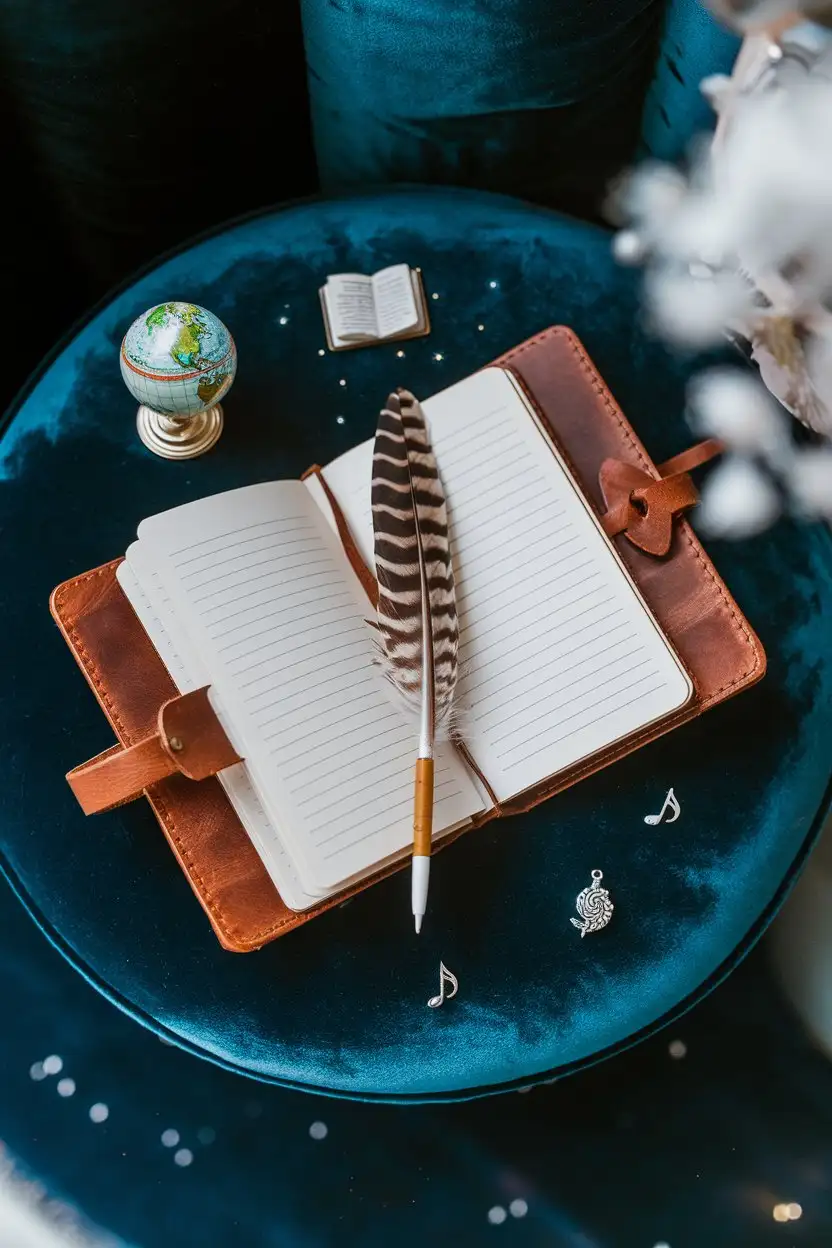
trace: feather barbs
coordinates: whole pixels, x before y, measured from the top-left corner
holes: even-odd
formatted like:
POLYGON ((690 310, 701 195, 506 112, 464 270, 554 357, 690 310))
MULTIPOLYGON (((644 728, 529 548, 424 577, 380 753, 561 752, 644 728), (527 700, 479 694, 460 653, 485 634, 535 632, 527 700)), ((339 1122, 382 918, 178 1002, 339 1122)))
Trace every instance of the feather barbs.
POLYGON ((434 719, 437 728, 451 713, 458 672, 459 631, 445 497, 421 406, 411 393, 403 390, 391 395, 380 415, 373 454, 371 499, 374 534, 374 552, 378 585, 377 626, 384 673, 414 713, 420 709, 426 676, 432 683, 434 719), (423 589, 427 595, 423 619, 423 589))

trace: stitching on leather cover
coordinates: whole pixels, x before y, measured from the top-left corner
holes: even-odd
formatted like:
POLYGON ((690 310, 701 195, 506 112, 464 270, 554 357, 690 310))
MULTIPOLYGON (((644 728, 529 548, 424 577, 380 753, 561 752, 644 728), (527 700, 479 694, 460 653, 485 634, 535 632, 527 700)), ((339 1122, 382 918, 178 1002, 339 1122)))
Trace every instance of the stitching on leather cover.
MULTIPOLYGON (((77 619, 68 619, 64 621, 71 635, 76 652, 83 658, 85 668, 89 673, 92 681, 114 723, 130 745, 134 744, 132 737, 125 729, 117 709, 112 702, 106 688, 102 682, 100 673, 77 633, 77 619)), ((63 584, 55 596, 55 604, 60 614, 68 590, 109 572, 111 565, 104 565, 63 584)))
MULTIPOLYGON (((558 336, 567 341, 595 392, 602 401, 644 469, 654 473, 655 467, 636 437, 629 423, 618 408, 606 386, 574 335, 567 327, 557 326, 522 344, 502 359, 504 364, 551 337, 558 336)), ((738 616, 736 607, 721 583, 713 567, 701 549, 688 524, 683 518, 678 521, 680 531, 693 555, 701 564, 730 614, 734 631, 742 635, 754 658, 750 667, 700 701, 700 706, 705 707, 725 692, 745 682, 759 669, 761 661, 760 650, 749 630, 738 616)), ((552 433, 548 420, 544 418, 547 428, 552 433)))
MULTIPOLYGON (((199 895, 224 934, 238 948, 255 949, 285 927, 300 925, 338 903, 333 897, 304 912, 293 912, 275 923, 252 934, 246 933, 232 923, 198 871, 177 829, 175 818, 156 784, 146 791, 152 805, 157 810, 187 870, 189 876, 199 888, 199 895)), ((128 732, 104 684, 103 675, 84 645, 77 631, 77 620, 65 613, 66 597, 69 591, 97 578, 111 575, 112 564, 107 564, 66 582, 59 587, 54 596, 55 607, 70 637, 74 649, 114 725, 128 745, 135 743, 132 734, 128 732)), ((361 885, 337 895, 345 900, 389 872, 387 868, 362 881, 361 885)), ((444 839, 444 845, 456 839, 455 835, 444 839)))
MULTIPOLYGON (((355 895, 363 889, 401 868, 405 863, 384 867, 351 888, 324 900, 313 908, 300 912, 291 912, 285 917, 253 933, 248 933, 233 924, 204 881, 178 832, 175 819, 157 784, 146 790, 146 795, 166 828, 190 879, 198 886, 199 897, 215 920, 218 928, 237 950, 255 950, 284 928, 298 926, 355 895)), ((65 608, 66 597, 71 590, 100 577, 113 576, 113 562, 117 564, 122 560, 116 560, 63 583, 54 593, 55 609, 68 635, 75 653, 113 724, 127 745, 132 745, 135 739, 127 730, 118 711, 109 695, 100 670, 77 633, 77 619, 67 614, 65 608)), ((443 837, 441 849, 451 844, 466 828, 443 837)))
MULTIPOLYGON (((111 565, 105 565, 65 583, 60 587, 54 598, 55 606, 69 633, 76 653, 83 660, 83 665, 112 722, 128 745, 134 744, 133 736, 128 731, 103 682, 103 675, 84 645, 77 631, 77 619, 64 616, 63 611, 68 591, 105 574, 111 574, 111 565)), ((200 895, 217 920, 225 935, 234 938, 234 929, 230 927, 227 917, 200 875, 178 832, 175 821, 160 796, 154 792, 153 797, 158 804, 166 826, 187 868, 190 877, 199 885, 200 895)))

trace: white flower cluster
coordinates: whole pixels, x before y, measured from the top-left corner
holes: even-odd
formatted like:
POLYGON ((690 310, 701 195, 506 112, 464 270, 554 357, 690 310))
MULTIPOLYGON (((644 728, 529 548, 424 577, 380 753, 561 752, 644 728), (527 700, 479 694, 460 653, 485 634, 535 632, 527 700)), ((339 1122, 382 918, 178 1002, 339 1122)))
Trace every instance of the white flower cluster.
POLYGON ((802 18, 829 25, 832 21, 832 0, 709 0, 712 10, 740 31, 770 30, 782 25, 789 26, 802 18))
POLYGON ((738 539, 752 537, 767 528, 778 517, 785 503, 800 517, 832 519, 832 445, 798 447, 793 442, 783 409, 750 373, 727 367, 709 369, 693 379, 687 392, 691 424, 701 436, 721 438, 727 448, 725 456, 710 475, 703 491, 698 526, 711 536, 738 539))
MULTIPOLYGON (((623 228, 613 243, 618 260, 644 265, 646 302, 655 331, 674 343, 701 349, 730 337, 746 341, 768 389, 803 423, 826 438, 832 437, 832 51, 822 48, 810 59, 785 55, 783 47, 764 39, 751 48, 731 78, 708 79, 702 85, 720 117, 715 140, 693 153, 687 172, 662 164, 645 165, 628 176, 613 192, 612 207, 623 228)), ((802 514, 832 517, 832 447, 796 449, 783 411, 751 377, 720 370, 696 380, 690 398, 692 416, 703 432, 722 438, 731 450, 727 459, 710 477, 703 497, 702 522, 714 533, 746 537, 768 526, 786 503, 802 514)))

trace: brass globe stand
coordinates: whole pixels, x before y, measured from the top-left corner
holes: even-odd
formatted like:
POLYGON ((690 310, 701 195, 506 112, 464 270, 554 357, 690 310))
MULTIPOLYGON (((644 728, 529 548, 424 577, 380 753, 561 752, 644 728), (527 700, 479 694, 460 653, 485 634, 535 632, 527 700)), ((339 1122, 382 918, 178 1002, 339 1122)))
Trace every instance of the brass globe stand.
POLYGON ((139 406, 137 414, 137 428, 140 439, 149 450, 160 457, 173 460, 188 459, 202 455, 213 447, 222 433, 224 420, 222 405, 218 403, 193 415, 174 416, 159 412, 143 404, 139 406))

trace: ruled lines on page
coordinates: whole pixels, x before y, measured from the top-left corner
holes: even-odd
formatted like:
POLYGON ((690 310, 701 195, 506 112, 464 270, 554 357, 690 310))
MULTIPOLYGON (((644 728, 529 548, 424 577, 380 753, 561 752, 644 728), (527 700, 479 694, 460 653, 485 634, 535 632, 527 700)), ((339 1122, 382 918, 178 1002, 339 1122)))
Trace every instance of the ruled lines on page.
MULTIPOLYGON (((468 748, 499 798, 507 799, 670 712, 689 698, 690 683, 569 476, 508 374, 491 367, 424 403, 448 503, 461 630, 459 702, 468 748)), ((326 469, 327 480, 345 506, 363 554, 371 547, 371 522, 359 483, 369 451, 362 446, 326 469)))
MULTIPOLYGON (((212 678, 225 723, 246 763, 271 821, 286 830, 286 844, 306 890, 322 894, 407 848, 412 836, 414 729, 389 699, 374 660, 369 604, 339 545, 302 484, 292 481, 270 486, 254 486, 180 509, 174 521, 160 516, 140 527, 140 542, 152 544, 175 609, 212 678)), ((437 757, 436 826, 440 830, 465 819, 482 805, 453 749, 437 757)))
MULTIPOLYGON (((185 693, 209 684, 209 677, 179 629, 171 602, 158 573, 149 566, 141 542, 134 542, 127 552, 127 558, 118 568, 116 574, 120 584, 180 693, 185 693)), ((252 784, 245 763, 238 763, 222 771, 217 777, 274 884, 284 901, 290 908, 301 911, 319 903, 320 897, 305 892, 278 830, 272 825, 252 784)))

